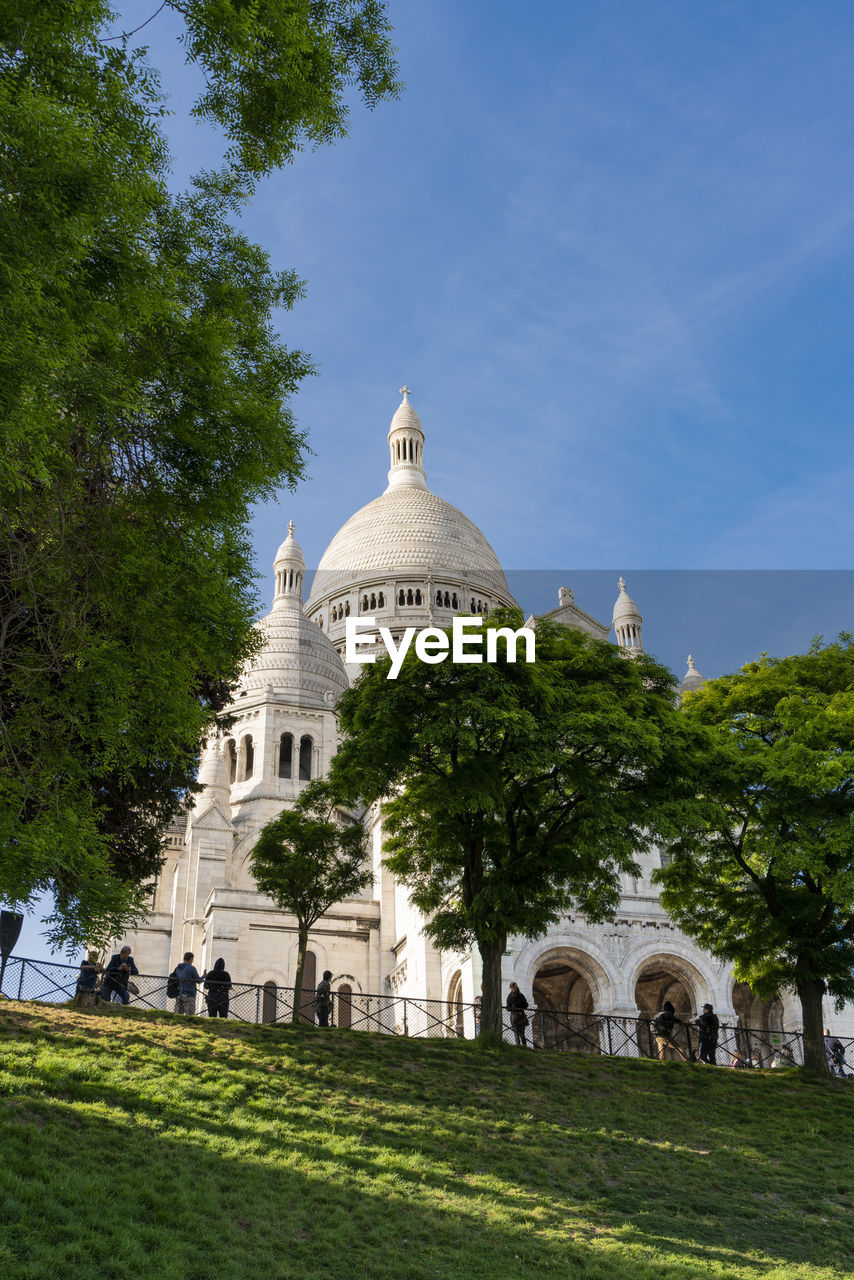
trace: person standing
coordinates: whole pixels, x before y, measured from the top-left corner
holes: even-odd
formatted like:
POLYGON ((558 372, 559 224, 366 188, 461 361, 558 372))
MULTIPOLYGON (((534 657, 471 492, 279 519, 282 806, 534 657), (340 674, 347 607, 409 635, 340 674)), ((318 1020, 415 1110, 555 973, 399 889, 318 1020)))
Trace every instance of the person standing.
POLYGON ((719 1020, 710 1002, 703 1005, 701 1014, 696 1018, 694 1025, 698 1031, 698 1039, 699 1043, 698 1054, 699 1060, 710 1065, 716 1065, 716 1055, 719 1033, 719 1020))
POLYGON ((660 1011, 653 1020, 652 1025, 655 1036, 659 1060, 684 1060, 685 1056, 675 1042, 676 1024, 683 1025, 680 1020, 676 1018, 674 1005, 669 1001, 664 1001, 660 1011))
POLYGON ((220 958, 215 963, 213 968, 204 979, 204 987, 206 994, 206 1002, 209 1017, 217 1017, 228 1018, 230 993, 232 983, 229 973, 225 970, 225 960, 220 958))
POLYGON ((831 1034, 829 1028, 825 1028, 824 1041, 827 1059, 831 1074, 840 1078, 845 1078, 845 1050, 839 1038, 831 1034))
POLYGON ((319 1027, 328 1027, 332 1003, 331 984, 332 972, 326 969, 323 973, 321 982, 317 985, 314 1004, 319 1027))
POLYGON ((193 963, 194 955, 191 951, 184 954, 183 962, 177 965, 174 972, 179 984, 179 994, 176 1000, 176 1012, 191 1015, 195 1014, 196 996, 197 986, 203 982, 203 976, 199 974, 193 963))
POLYGON ((89 951, 86 959, 81 963, 77 981, 74 1002, 81 1007, 94 1007, 97 998, 96 987, 97 976, 103 972, 103 966, 99 963, 97 951, 89 951))
POLYGON ((124 946, 119 953, 114 954, 106 967, 102 983, 102 997, 108 1002, 119 1002, 126 1006, 129 1002, 130 996, 129 983, 131 975, 138 976, 138 970, 131 954, 130 946, 124 946))
POLYGON ((511 982, 505 1006, 510 1013, 510 1021, 514 1034, 516 1046, 527 1047, 526 1031, 528 1024, 528 1017, 526 1011, 528 1007, 528 1001, 515 982, 511 982))

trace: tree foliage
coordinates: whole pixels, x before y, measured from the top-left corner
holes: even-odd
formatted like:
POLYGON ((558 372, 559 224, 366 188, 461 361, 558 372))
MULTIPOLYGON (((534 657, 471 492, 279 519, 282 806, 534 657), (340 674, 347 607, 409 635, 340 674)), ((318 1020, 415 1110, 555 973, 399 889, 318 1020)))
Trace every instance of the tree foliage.
POLYGON ((196 112, 223 125, 230 146, 224 167, 177 196, 168 190, 169 155, 159 122, 165 108, 146 56, 106 37, 111 14, 100 0, 9 0, 0 15, 0 593, 0 897, 21 905, 46 888, 56 893, 52 939, 72 945, 113 935, 143 909, 141 889, 161 860, 160 831, 194 778, 200 737, 228 700, 228 692, 255 643, 251 626, 257 607, 247 525, 252 504, 302 476, 306 444, 288 404, 311 365, 307 355, 284 347, 273 329, 276 310, 294 305, 302 284, 236 229, 232 216, 258 176, 302 146, 339 136, 346 126, 345 88, 355 81, 369 105, 397 90, 383 7, 372 0, 326 3, 188 0, 171 6, 185 17, 187 54, 205 70, 206 88, 196 112))
POLYGON ((253 849, 250 860, 253 877, 260 891, 271 897, 278 907, 296 918, 298 929, 298 951, 292 1021, 299 1021, 305 956, 311 927, 335 904, 372 884, 372 875, 365 865, 366 851, 365 832, 361 825, 336 812, 334 801, 326 784, 318 781, 306 788, 292 809, 287 809, 263 828, 253 849))
POLYGON ((686 697, 682 709, 685 720, 702 731, 694 740, 691 770, 697 791, 673 802, 669 818, 671 863, 658 873, 664 906, 682 928, 710 952, 735 964, 736 976, 768 1000, 787 988, 797 991, 803 1009, 806 1065, 826 1072, 822 1035, 822 996, 827 992, 839 1001, 854 998, 854 638, 844 635, 826 646, 817 641, 807 654, 780 659, 766 656, 686 697))
MULTIPOLYGON (((483 960, 483 1026, 494 1033, 500 1029, 500 962, 510 933, 536 939, 567 911, 578 910, 591 922, 609 918, 619 902, 620 872, 636 870, 634 856, 650 845, 656 806, 678 761, 679 722, 673 707, 673 677, 646 656, 630 661, 620 651, 577 630, 542 623, 537 627, 536 663, 508 663, 499 644, 499 662, 484 665, 424 664, 410 651, 396 680, 387 680, 388 661, 372 665, 338 704, 345 739, 329 778, 342 797, 382 802, 388 838, 386 863, 409 888, 413 902, 429 917, 425 929, 441 949, 464 949, 476 942, 483 960)), ((521 625, 521 614, 490 618, 490 624, 521 625)))

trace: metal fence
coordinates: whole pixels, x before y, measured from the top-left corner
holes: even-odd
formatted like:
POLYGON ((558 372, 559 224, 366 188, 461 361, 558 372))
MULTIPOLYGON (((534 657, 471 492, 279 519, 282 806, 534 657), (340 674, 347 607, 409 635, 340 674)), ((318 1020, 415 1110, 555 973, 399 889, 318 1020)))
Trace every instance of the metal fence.
MULTIPOLYGON (((689 1061, 699 1060, 700 1046, 697 1030, 686 1022, 678 1025, 669 1041, 659 1043, 650 1017, 632 1018, 601 1014, 570 1012, 531 1007, 525 1025, 512 1026, 509 1011, 504 1011, 503 1037, 510 1043, 521 1039, 525 1046, 541 1050, 636 1058, 664 1058, 689 1061)), ((420 1038, 473 1038, 477 1033, 475 1005, 405 996, 355 993, 345 989, 333 992, 330 1024, 355 1030, 420 1038)), ((788 1052, 795 1066, 803 1063, 803 1034, 721 1025, 714 1064, 730 1066, 737 1057, 745 1066, 766 1068, 788 1052)), ((78 967, 11 957, 6 968, 2 994, 8 999, 60 1003, 73 1000, 77 987, 78 967)), ((240 1021, 274 1025, 292 1021, 294 990, 271 983, 260 985, 234 983, 230 991, 226 1017, 240 1021)), ((128 993, 128 1004, 135 1008, 162 1010, 174 1009, 176 1001, 167 998, 167 978, 141 974, 130 979, 136 990, 128 993)), ((299 1020, 315 1023, 314 992, 303 992, 299 1020)), ((204 990, 200 987, 193 1010, 197 1016, 214 1016, 214 1005, 209 1006, 204 990)), ((854 1071, 854 1038, 840 1037, 850 1068, 854 1071)))

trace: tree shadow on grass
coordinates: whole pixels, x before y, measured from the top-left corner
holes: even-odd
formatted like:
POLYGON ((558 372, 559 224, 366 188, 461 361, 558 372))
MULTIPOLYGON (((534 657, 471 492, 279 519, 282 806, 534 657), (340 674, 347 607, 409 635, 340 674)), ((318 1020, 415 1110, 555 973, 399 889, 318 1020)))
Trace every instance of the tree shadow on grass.
MULTIPOLYGON (((490 1210, 462 1209, 455 1196, 382 1184, 360 1185, 349 1172, 285 1165, 250 1147, 239 1153, 225 1153, 162 1133, 155 1135, 127 1123, 86 1112, 70 1127, 67 1105, 41 1100, 37 1112, 44 1126, 27 1131, 24 1111, 4 1125, 5 1162, 0 1178, 4 1198, 5 1274, 9 1280, 75 1279, 108 1280, 122 1276, 143 1280, 251 1280, 264 1276, 293 1280, 399 1280, 403 1275, 414 1280, 513 1280, 530 1275, 582 1276, 599 1280, 693 1280, 702 1251, 679 1240, 623 1241, 615 1232, 571 1218, 539 1230, 516 1202, 498 1221, 490 1210), (15 1176, 23 1180, 16 1191, 9 1184, 15 1176)), ((725 1275, 766 1274, 769 1264, 720 1251, 725 1275)))

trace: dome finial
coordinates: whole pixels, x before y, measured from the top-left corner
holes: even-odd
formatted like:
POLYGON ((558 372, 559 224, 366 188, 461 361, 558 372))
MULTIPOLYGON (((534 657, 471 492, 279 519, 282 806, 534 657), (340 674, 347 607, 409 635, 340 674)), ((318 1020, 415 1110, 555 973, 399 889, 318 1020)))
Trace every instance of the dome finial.
POLYGON ((400 394, 402 394, 404 398, 404 403, 409 403, 408 398, 412 393, 408 387, 405 383, 399 390, 400 394))
POLYGON ((295 522, 291 519, 288 524, 288 535, 292 538, 295 534, 295 522))

